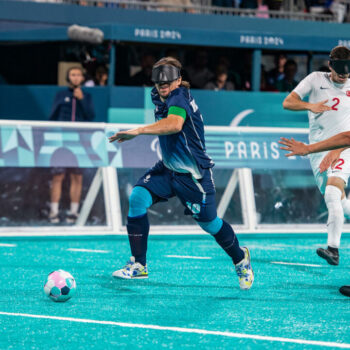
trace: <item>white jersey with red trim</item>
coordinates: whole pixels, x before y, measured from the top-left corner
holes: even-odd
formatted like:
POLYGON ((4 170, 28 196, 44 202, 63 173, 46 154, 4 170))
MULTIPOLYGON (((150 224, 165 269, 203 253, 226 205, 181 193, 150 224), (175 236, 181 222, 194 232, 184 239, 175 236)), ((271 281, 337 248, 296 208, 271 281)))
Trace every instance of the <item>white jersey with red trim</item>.
POLYGON ((309 95, 309 103, 317 103, 327 99, 326 105, 332 107, 332 111, 326 111, 322 113, 314 113, 310 111, 308 112, 310 132, 309 135, 309 139, 310 143, 318 142, 345 131, 350 131, 350 80, 349 78, 345 84, 338 84, 333 82, 330 78, 330 73, 324 72, 313 72, 303 79, 293 91, 298 94, 301 99, 309 95))

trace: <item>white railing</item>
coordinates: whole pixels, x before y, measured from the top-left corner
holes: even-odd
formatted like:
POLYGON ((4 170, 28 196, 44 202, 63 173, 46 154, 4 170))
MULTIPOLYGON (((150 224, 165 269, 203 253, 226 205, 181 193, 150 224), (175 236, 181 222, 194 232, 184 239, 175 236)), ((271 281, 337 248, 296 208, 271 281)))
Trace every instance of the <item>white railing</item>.
MULTIPOLYGON (((82 207, 77 223, 73 226, 22 226, 19 219, 18 226, 0 226, 0 236, 23 236, 90 235, 126 234, 126 229, 122 219, 122 204, 121 189, 125 200, 125 189, 118 180, 120 174, 119 169, 128 167, 123 162, 117 170, 114 166, 102 166, 97 172, 90 185, 90 189, 83 200, 82 207), (106 222, 105 226, 86 226, 86 221, 100 189, 102 189, 104 200, 106 222)), ((277 223, 261 223, 258 216, 252 169, 246 167, 250 164, 245 158, 258 162, 264 155, 257 157, 255 150, 253 155, 237 155, 240 162, 236 169, 228 167, 231 171, 230 180, 216 183, 225 190, 218 200, 218 214, 223 218, 233 200, 234 193, 238 190, 240 195, 237 204, 241 209, 242 223, 234 226, 241 233, 279 233, 283 232, 300 233, 317 233, 325 231, 325 224, 311 224, 307 222, 297 224, 277 223)), ((241 140, 251 140, 255 145, 262 140, 255 139, 259 134, 264 136, 266 152, 268 143, 281 135, 295 135, 300 139, 309 132, 305 129, 282 128, 222 127, 209 126, 205 128, 207 137, 207 146, 211 145, 217 158, 217 167, 220 167, 220 160, 233 162, 235 158, 231 154, 234 148, 238 152, 240 148, 238 144, 246 144, 241 140), (221 148, 229 142, 232 146, 230 152, 226 151, 226 158, 222 160, 221 148), (247 139, 243 138, 245 134, 249 136, 247 139), (235 135, 240 138, 234 139, 235 135)), ((42 128, 46 132, 55 133, 59 135, 66 133, 77 133, 81 129, 92 137, 100 134, 137 126, 124 124, 53 122, 25 121, 1 120, 0 128, 7 128, 7 134, 16 130, 26 134, 28 143, 32 144, 35 137, 41 137, 37 131, 42 128)), ((202 230, 196 225, 184 225, 179 223, 170 225, 152 225, 152 234, 203 234, 202 230)), ((282 153, 279 157, 262 159, 266 168, 272 167, 274 161, 280 164, 285 160, 282 153)), ((87 149, 92 156, 91 149, 101 155, 100 145, 96 151, 90 139, 91 145, 87 149)), ((146 152, 154 152, 151 146, 152 142, 147 140, 149 147, 141 150, 146 152)), ((139 154, 136 147, 146 147, 139 142, 133 145, 135 149, 134 154, 139 154)), ((39 159, 40 150, 35 149, 31 146, 33 154, 39 159)), ((2 155, 9 151, 7 145, 2 145, 2 155)), ((350 232, 350 225, 345 225, 344 232, 350 232)), ((10 164, 13 168, 14 160, 18 156, 14 154, 10 164)), ((121 152, 121 160, 128 155, 121 152)), ((301 158, 290 161, 301 162, 301 158)), ((107 135, 104 140, 108 145, 107 135)), ((11 147, 16 147, 11 140, 11 147)), ((44 164, 35 163, 36 167, 44 164)), ((262 145, 260 152, 264 152, 262 145)), ((109 159, 107 164, 112 164, 109 159)), ((11 161, 7 157, 5 161, 11 161)), ((181 214, 184 209, 180 208, 181 214)), ((48 140, 53 140, 52 136, 48 140)), ((296 162, 292 168, 296 167, 296 162)))

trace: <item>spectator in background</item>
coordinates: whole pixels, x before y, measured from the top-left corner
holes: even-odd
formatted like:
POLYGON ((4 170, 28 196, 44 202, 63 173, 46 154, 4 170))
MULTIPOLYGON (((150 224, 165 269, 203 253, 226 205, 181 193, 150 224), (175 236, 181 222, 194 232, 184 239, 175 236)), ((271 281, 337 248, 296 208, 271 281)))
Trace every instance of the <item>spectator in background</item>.
POLYGON ((348 4, 346 4, 344 0, 328 0, 326 5, 327 9, 325 11, 326 15, 327 13, 335 15, 338 23, 341 23, 345 21, 345 16, 347 15, 348 9, 348 4))
POLYGON ((267 73, 265 69, 264 65, 261 65, 261 69, 260 86, 260 91, 271 92, 278 92, 277 88, 272 85, 269 84, 267 78, 267 73))
POLYGON ((256 17, 261 18, 269 18, 269 12, 268 14, 269 8, 265 2, 264 0, 258 0, 258 6, 257 8, 256 17))
POLYGON ((154 55, 149 53, 147 53, 142 55, 141 62, 141 71, 132 76, 130 80, 130 85, 135 86, 153 86, 154 84, 151 80, 152 68, 156 60, 155 59, 154 55))
POLYGON ((242 86, 241 79, 241 78, 239 74, 231 68, 231 62, 230 58, 226 55, 222 55, 219 57, 218 64, 219 65, 225 65, 228 73, 228 80, 232 82, 235 90, 237 90, 241 89, 241 84, 242 86))
POLYGON ((284 78, 276 83, 276 87, 278 91, 285 92, 291 92, 298 84, 299 83, 295 80, 295 76, 297 72, 297 63, 293 60, 287 60, 287 61, 284 66, 284 78))
POLYGON ((228 73, 227 68, 226 66, 221 64, 217 66, 215 73, 215 77, 204 86, 205 89, 218 91, 221 90, 234 90, 234 86, 232 82, 228 80, 228 73))
POLYGON ((200 50, 196 52, 195 60, 192 65, 191 65, 186 69, 190 82, 191 86, 194 88, 202 89, 210 80, 214 78, 214 74, 210 70, 208 67, 208 56, 206 50, 200 50))
POLYGON ((275 87, 278 81, 283 79, 284 77, 284 66, 287 60, 287 58, 285 54, 281 53, 275 56, 275 68, 274 68, 267 73, 268 84, 275 87))
POLYGON ((244 62, 241 71, 240 80, 241 78, 241 89, 244 90, 248 91, 252 90, 252 81, 251 83, 252 75, 252 54, 249 52, 245 52, 242 61, 244 62))
MULTIPOLYGON (((57 92, 54 101, 50 118, 53 121, 68 121, 72 122, 79 121, 92 121, 95 116, 91 95, 87 92, 83 92, 81 88, 84 78, 82 69, 79 67, 71 67, 67 73, 67 81, 69 85, 67 89, 57 92)), ((51 187, 51 199, 49 221, 54 224, 60 222, 59 211, 59 204, 61 197, 62 183, 66 174, 70 174, 70 208, 66 220, 67 223, 75 223, 78 216, 79 205, 80 201, 82 186, 82 172, 80 168, 66 168, 54 167, 52 170, 53 177, 51 187)))
POLYGON ((106 86, 108 82, 108 70, 105 65, 100 65, 95 69, 95 73, 93 79, 90 79, 85 82, 84 86, 88 87, 99 86, 106 86))
POLYGON ((189 7, 193 4, 191 0, 155 0, 155 2, 159 3, 160 7, 159 6, 158 11, 180 12, 182 12, 195 13, 194 9, 189 7), (162 3, 164 5, 168 4, 171 5, 175 5, 179 7, 170 7, 166 6, 162 7, 162 3), (185 7, 185 8, 182 7, 186 6, 185 7))

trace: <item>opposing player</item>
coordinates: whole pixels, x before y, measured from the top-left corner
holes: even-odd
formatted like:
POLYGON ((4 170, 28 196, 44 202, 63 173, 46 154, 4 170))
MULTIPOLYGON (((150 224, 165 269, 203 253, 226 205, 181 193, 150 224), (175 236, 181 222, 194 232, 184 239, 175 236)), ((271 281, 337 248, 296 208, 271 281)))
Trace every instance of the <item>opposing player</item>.
POLYGON ((181 79, 181 63, 175 59, 167 56, 154 64, 152 72, 152 81, 156 84, 151 93, 152 100, 155 105, 155 123, 135 129, 119 132, 109 138, 110 142, 116 141, 121 142, 133 139, 139 135, 158 135, 162 156, 162 160, 158 162, 140 178, 133 189, 129 199, 129 209, 127 221, 127 229, 132 256, 124 268, 114 272, 112 276, 126 279, 147 278, 148 274, 146 262, 147 243, 149 231, 149 224, 147 214, 147 209, 157 202, 165 201, 172 197, 177 196, 185 207, 185 214, 191 215, 202 228, 213 236, 217 242, 232 259, 238 276, 241 289, 250 289, 253 283, 254 275, 251 267, 249 250, 245 247, 240 248, 237 237, 229 224, 217 216, 215 198, 215 188, 212 176, 213 162, 206 152, 205 145, 203 120, 197 105, 189 92, 189 84, 181 79))
MULTIPOLYGON (((288 157, 298 155, 303 156, 314 153, 322 152, 341 148, 345 148, 350 147, 350 131, 348 132, 343 132, 323 141, 308 145, 293 139, 281 138, 281 141, 278 142, 282 144, 286 147, 279 147, 282 149, 291 152, 285 155, 288 157)), ((328 169, 330 160, 326 157, 322 162, 320 166, 320 172, 322 173, 328 169)), ((338 290, 344 295, 350 297, 350 285, 343 286, 338 290)), ((336 166, 338 159, 335 159, 331 165, 332 168, 336 166)))
MULTIPOLYGON (((343 46, 337 46, 331 50, 329 63, 330 73, 324 72, 313 72, 300 82, 296 88, 287 96, 283 103, 283 108, 296 111, 308 110, 310 128, 309 139, 311 144, 324 140, 341 132, 350 130, 350 84, 349 80, 350 64, 350 50, 343 46), (309 96, 309 102, 301 101, 305 96, 309 96)), ((328 210, 327 230, 328 234, 328 249, 318 248, 316 253, 332 265, 339 265, 339 250, 344 218, 344 214, 350 217, 350 201, 346 199, 344 189, 350 174, 350 149, 344 148, 329 153, 323 164, 328 163, 327 172, 320 173, 320 164, 326 153, 310 154, 310 161, 317 185, 324 197, 328 210), (340 159, 334 168, 328 166, 336 159, 340 159)))

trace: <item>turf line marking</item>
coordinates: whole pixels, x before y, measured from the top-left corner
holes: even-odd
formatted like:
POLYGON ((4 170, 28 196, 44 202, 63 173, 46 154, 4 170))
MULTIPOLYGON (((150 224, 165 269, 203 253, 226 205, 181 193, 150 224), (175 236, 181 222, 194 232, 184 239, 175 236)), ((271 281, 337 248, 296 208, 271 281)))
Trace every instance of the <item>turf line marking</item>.
POLYGON ((189 256, 173 255, 165 255, 165 257, 172 258, 177 258, 192 259, 213 259, 210 257, 205 257, 193 256, 189 256))
POLYGON ((0 247, 15 247, 18 245, 14 244, 0 243, 0 247))
POLYGON ((91 249, 75 248, 68 248, 67 251, 79 252, 83 252, 100 253, 108 253, 111 251, 103 250, 95 250, 91 249))
POLYGON ((299 266, 316 267, 322 267, 325 265, 309 264, 298 263, 282 262, 270 262, 273 264, 288 265, 299 266))
POLYGON ((126 323, 110 321, 103 321, 97 320, 66 317, 51 316, 45 315, 40 315, 17 313, 0 312, 0 315, 9 316, 56 320, 83 323, 117 326, 127 328, 136 328, 158 330, 175 332, 186 333, 192 333, 206 335, 213 335, 233 338, 250 339, 266 341, 284 342, 290 343, 303 344, 327 347, 332 347, 350 349, 350 344, 342 343, 297 339, 278 337, 262 336, 258 335, 238 333, 217 331, 213 331, 201 329, 174 327, 170 327, 154 325, 138 324, 126 323))

